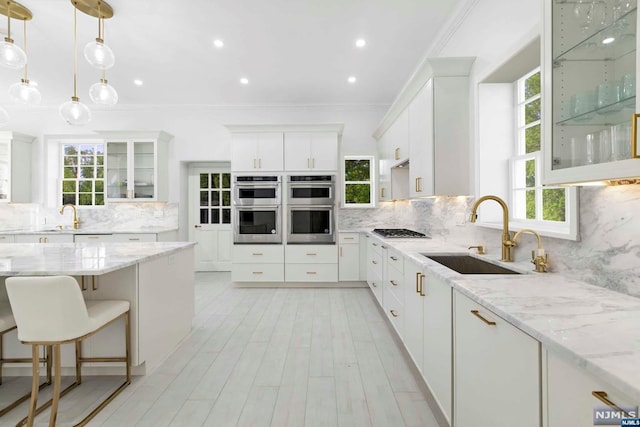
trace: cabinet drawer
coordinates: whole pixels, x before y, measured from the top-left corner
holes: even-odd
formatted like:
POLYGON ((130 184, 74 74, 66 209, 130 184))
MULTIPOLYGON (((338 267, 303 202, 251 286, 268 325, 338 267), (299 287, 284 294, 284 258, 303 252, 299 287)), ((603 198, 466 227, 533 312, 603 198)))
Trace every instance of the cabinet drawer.
POLYGON ((380 240, 375 239, 371 239, 369 242, 370 248, 375 252, 381 255, 382 255, 383 249, 383 245, 380 240))
POLYGON ((383 289, 381 280, 380 280, 376 277, 375 277, 368 281, 369 286, 381 306, 382 306, 382 300, 383 302, 382 295, 383 289))
POLYGON ((373 272, 378 278, 382 279, 383 275, 382 257, 378 254, 374 252, 369 253, 368 259, 367 268, 373 272))
POLYGON ((404 304, 404 279, 403 274, 399 272, 394 268, 387 268, 387 279, 385 283, 385 287, 390 289, 389 290, 393 293, 395 297, 400 303, 404 304))
POLYGON ((69 234, 55 234, 42 234, 20 235, 15 235, 14 238, 15 243, 73 243, 74 239, 73 235, 69 234))
POLYGON ((0 238, 0 243, 14 243, 14 236, 10 235, 1 235, 0 238))
POLYGON ((241 264, 244 263, 284 263, 284 249, 282 245, 233 245, 233 262, 241 264))
POLYGON ((338 278, 338 268, 337 264, 319 264, 315 263, 301 264, 287 264, 285 268, 285 278, 287 282, 337 282, 338 278))
POLYGON ((267 264, 254 263, 250 264, 232 264, 232 281, 241 282, 280 282, 284 281, 284 266, 282 263, 274 264, 267 264))
POLYGON ((385 313, 390 319, 392 324, 396 330, 401 339, 404 333, 404 307, 398 300, 393 293, 389 292, 389 286, 385 286, 383 292, 383 305, 385 313))
POLYGON ((79 242, 114 242, 114 236, 110 234, 104 234, 86 235, 74 235, 74 242, 78 243, 79 242))
POLYGON ((387 265, 395 269, 400 274, 400 278, 403 274, 403 269, 404 259, 401 253, 392 248, 388 248, 387 253, 387 265))
POLYGON ((157 235, 154 233, 138 233, 136 234, 113 234, 113 241, 118 242, 157 242, 157 235))
POLYGON ((285 248, 285 257, 287 264, 292 263, 337 263, 337 252, 338 250, 336 245, 287 245, 285 248))
POLYGON ((351 243, 355 244, 359 243, 359 233, 339 233, 339 243, 342 244, 351 244, 351 243))

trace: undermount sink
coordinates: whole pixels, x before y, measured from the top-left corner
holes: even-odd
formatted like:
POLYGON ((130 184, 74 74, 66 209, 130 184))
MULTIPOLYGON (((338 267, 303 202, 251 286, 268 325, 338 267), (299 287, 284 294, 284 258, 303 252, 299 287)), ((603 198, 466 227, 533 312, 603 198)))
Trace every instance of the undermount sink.
POLYGON ((422 255, 440 264, 461 274, 521 274, 520 272, 514 271, 468 255, 433 255, 423 253, 422 255))

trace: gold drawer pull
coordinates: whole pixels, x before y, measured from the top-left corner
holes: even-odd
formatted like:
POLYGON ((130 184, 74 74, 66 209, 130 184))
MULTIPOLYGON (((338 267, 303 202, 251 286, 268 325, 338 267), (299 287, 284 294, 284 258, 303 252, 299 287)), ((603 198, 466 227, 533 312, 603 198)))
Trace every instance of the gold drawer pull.
POLYGON ((251 274, 256 275, 260 275, 264 273, 261 271, 255 271, 251 274))
POLYGON ((390 256, 390 259, 394 261, 397 261, 398 259, 396 257, 392 256, 390 256))
POLYGON ((383 249, 387 249, 387 247, 383 245, 380 247, 383 249))
POLYGON ((488 320, 481 315, 480 315, 478 310, 471 310, 471 313, 480 319, 485 323, 488 325, 496 325, 496 322, 488 320))
POLYGON ((419 279, 420 285, 420 295, 424 297, 425 296, 426 296, 424 292, 424 278, 426 277, 424 274, 420 273, 420 281, 419 279))
POLYGON ((139 238, 130 238, 127 240, 134 241, 138 241, 141 239, 139 238))
POLYGON ((98 289, 96 282, 96 276, 91 276, 92 280, 92 290, 95 291, 98 289))
POLYGON ((400 160, 400 156, 399 154, 400 148, 398 147, 399 148, 395 148, 395 150, 394 154, 395 160, 400 160))
POLYGON ((306 253, 307 256, 315 256, 318 254, 314 253, 306 253))
POLYGON ((314 271, 309 271, 305 273, 308 275, 315 275, 318 273, 314 271))
POLYGON ((262 253, 252 253, 252 256, 261 256, 264 254, 262 253))
POLYGON ((374 246, 378 246, 378 244, 374 242, 374 243, 371 244, 374 246))
POLYGON ((99 236, 89 236, 86 238, 91 239, 99 239, 99 236))
POLYGON ((354 238, 352 237, 343 237, 344 240, 354 240, 354 238))
POLYGON ((626 417, 628 417, 632 418, 632 416, 626 412, 609 399, 607 393, 604 391, 593 391, 592 394, 595 397, 599 400, 613 409, 618 412, 622 412, 625 416, 626 417))
POLYGON ((376 284, 372 282, 371 284, 373 287, 377 287, 377 285, 376 284))
POLYGON ((391 315, 394 317, 398 317, 398 315, 396 311, 397 310, 390 310, 391 315))
POLYGON ((398 286, 397 282, 393 281, 395 280, 390 280, 390 283, 394 286, 398 286))
POLYGON ((376 261, 372 261, 373 264, 376 265, 377 265, 377 262, 376 261))
POLYGON ((81 290, 86 292, 87 288, 85 284, 85 276, 81 276, 81 290))

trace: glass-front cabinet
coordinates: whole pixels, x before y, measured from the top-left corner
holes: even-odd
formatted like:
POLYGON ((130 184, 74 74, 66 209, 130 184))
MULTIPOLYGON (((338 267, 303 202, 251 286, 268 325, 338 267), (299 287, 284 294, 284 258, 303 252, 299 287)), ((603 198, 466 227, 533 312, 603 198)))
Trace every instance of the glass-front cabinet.
POLYGON ((636 0, 544 0, 543 85, 545 160, 544 184, 567 184, 600 181, 633 182, 640 177, 640 162, 634 138, 634 114, 638 111, 636 81, 638 59, 636 53, 638 25, 636 0))
POLYGON ((168 135, 161 132, 157 138, 106 138, 106 196, 109 201, 125 201, 129 200, 148 201, 166 201, 168 189, 168 164, 168 138, 161 136, 168 135))
POLYGON ((31 201, 31 161, 32 143, 35 138, 31 136, 25 135, 10 131, 0 131, 0 203, 7 202, 20 202, 22 203, 31 201))

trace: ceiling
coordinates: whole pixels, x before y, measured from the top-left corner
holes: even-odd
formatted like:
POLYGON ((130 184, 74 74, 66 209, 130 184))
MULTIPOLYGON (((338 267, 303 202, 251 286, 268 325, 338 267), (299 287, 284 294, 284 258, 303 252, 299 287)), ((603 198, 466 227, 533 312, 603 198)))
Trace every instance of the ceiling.
MULTIPOLYGON (((114 10, 114 18, 105 21, 105 41, 116 54, 116 66, 107 71, 107 79, 118 91, 121 105, 186 105, 292 105, 363 105, 391 103, 417 66, 443 25, 461 0, 182 0, 157 0, 151 1, 107 0, 114 10), (361 49, 354 47, 357 38, 366 38, 367 45, 361 49), (223 49, 215 48, 212 41, 217 38, 225 42, 223 49), (238 83, 241 76, 250 79, 248 86, 238 83), (143 79, 143 86, 134 86, 133 79, 143 79), (358 79, 355 84, 348 83, 347 78, 353 75, 358 79)), ((28 35, 29 79, 37 82, 45 105, 59 105, 72 96, 73 8, 71 0, 19 0, 35 16, 27 25, 28 35)), ((100 72, 87 64, 82 55, 83 46, 97 36, 97 19, 78 12, 78 94, 83 102, 89 103, 88 87, 100 79, 100 72)), ((8 87, 21 79, 21 71, 0 67, 0 105, 9 104, 8 87)), ((21 22, 12 20, 12 38, 22 47, 23 40, 21 22)), ((6 33, 6 18, 0 15, 0 32, 6 33)))

